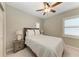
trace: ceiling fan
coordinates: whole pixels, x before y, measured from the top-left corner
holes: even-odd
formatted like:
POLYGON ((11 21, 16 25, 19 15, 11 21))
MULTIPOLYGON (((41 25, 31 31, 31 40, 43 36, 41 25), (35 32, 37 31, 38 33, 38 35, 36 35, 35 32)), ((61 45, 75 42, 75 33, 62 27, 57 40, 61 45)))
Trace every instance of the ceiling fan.
POLYGON ((57 2, 53 4, 49 4, 48 2, 43 2, 44 6, 44 7, 45 8, 41 9, 35 11, 43 11, 44 12, 43 14, 44 16, 47 12, 51 12, 55 13, 57 11, 53 9, 55 7, 62 3, 63 2, 57 2))

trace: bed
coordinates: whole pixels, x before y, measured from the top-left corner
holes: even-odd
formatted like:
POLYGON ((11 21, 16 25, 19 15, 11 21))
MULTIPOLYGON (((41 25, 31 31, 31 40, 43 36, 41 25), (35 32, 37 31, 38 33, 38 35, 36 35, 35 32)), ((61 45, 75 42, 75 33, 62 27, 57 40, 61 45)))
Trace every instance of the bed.
MULTIPOLYGON (((62 39, 63 38, 54 37, 40 34, 36 33, 38 35, 33 34, 35 35, 31 35, 34 33, 29 33, 32 34, 28 36, 27 32, 28 33, 27 31, 30 30, 33 30, 35 33, 35 30, 39 30, 38 28, 24 28, 24 38, 26 46, 28 46, 32 51, 33 52, 34 52, 37 57, 62 57, 63 52, 64 48, 64 43, 62 39), (29 36, 30 36, 30 37, 29 38, 29 36)), ((29 31, 29 32, 30 32, 31 31, 29 31)), ((37 31, 37 32, 38 32, 39 31, 37 31)))

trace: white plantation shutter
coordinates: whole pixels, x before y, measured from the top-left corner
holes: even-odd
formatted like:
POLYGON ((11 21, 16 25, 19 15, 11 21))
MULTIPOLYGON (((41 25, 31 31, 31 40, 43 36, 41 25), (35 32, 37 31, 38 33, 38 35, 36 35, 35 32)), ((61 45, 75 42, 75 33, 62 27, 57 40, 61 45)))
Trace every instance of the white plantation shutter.
POLYGON ((72 18, 64 20, 64 35, 70 35, 75 36, 79 36, 79 17, 76 17, 72 18))

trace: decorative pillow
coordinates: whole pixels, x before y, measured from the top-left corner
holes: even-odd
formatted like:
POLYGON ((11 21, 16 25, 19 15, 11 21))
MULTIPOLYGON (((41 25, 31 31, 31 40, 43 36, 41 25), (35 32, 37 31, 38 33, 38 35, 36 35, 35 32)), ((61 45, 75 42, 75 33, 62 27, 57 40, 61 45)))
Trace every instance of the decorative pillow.
POLYGON ((31 37, 34 36, 34 30, 27 30, 26 35, 27 37, 31 37))
POLYGON ((35 35, 40 35, 40 31, 39 30, 35 30, 35 35))

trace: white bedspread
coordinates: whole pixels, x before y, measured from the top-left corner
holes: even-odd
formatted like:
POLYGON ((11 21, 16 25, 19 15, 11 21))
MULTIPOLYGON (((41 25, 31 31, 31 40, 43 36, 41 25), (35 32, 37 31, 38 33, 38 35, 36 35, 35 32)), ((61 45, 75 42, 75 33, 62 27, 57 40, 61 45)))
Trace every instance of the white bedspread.
POLYGON ((63 52, 64 47, 64 43, 62 39, 61 38, 51 37, 53 36, 40 35, 36 35, 38 36, 29 37, 31 38, 26 37, 26 39, 25 44, 30 47, 35 54, 39 57, 61 57, 63 52))

